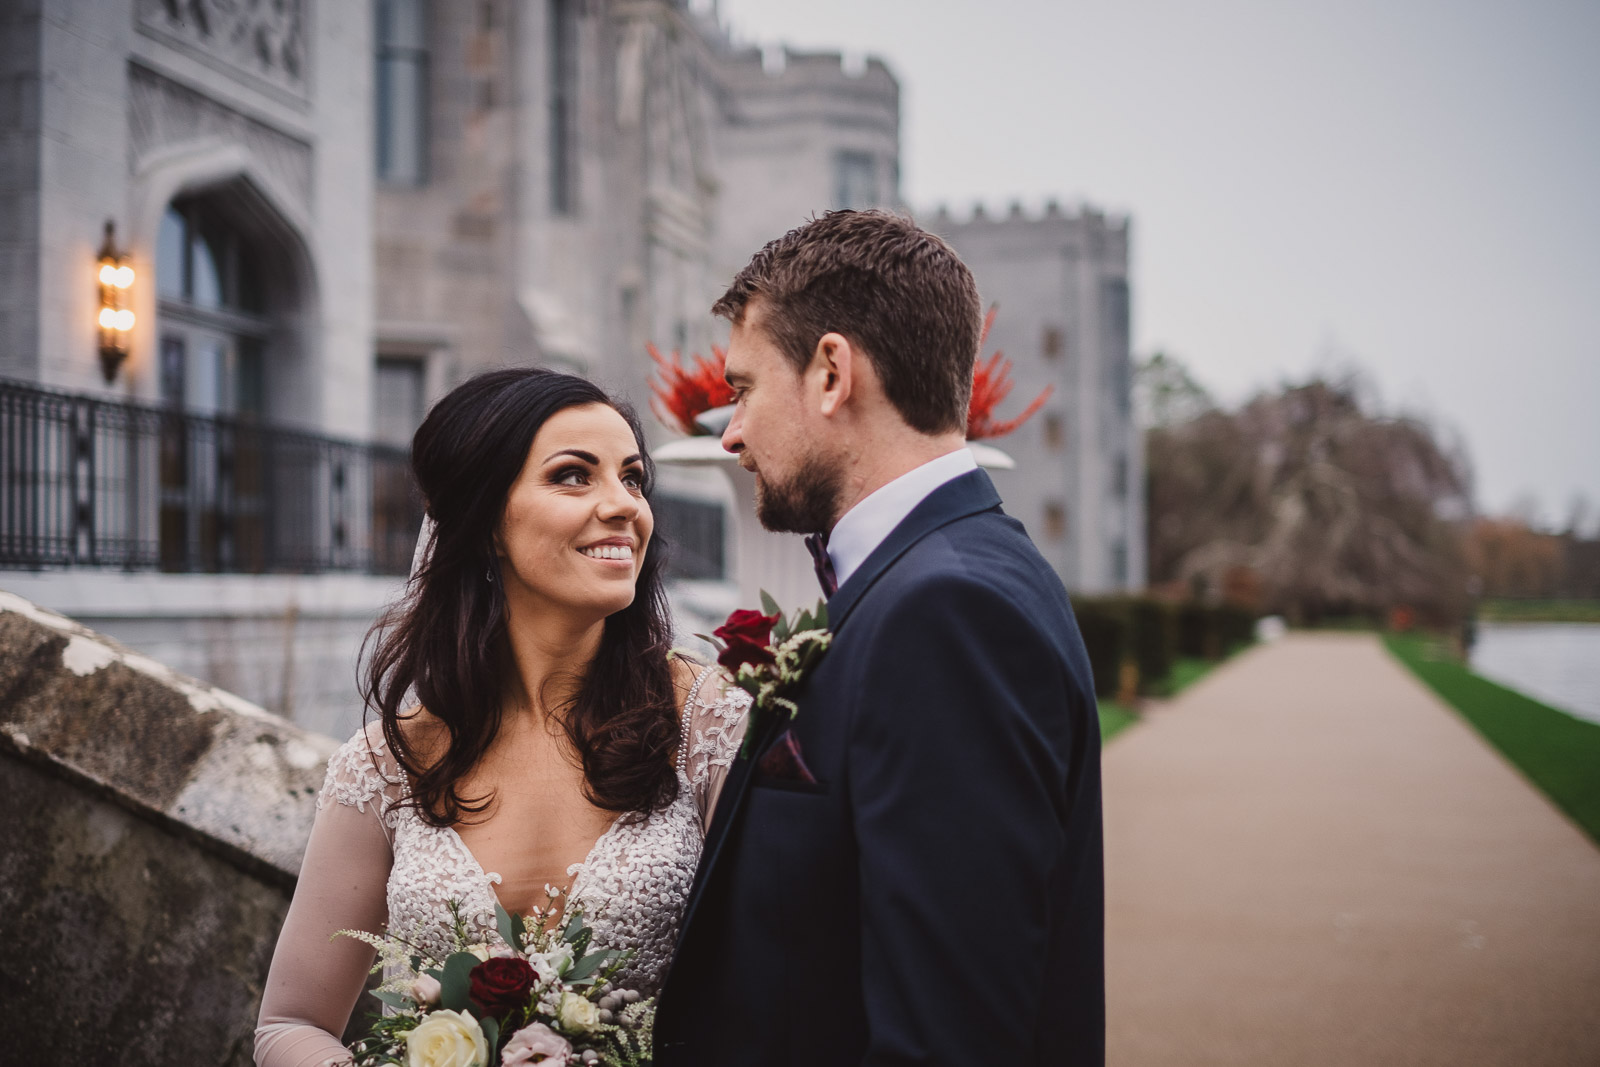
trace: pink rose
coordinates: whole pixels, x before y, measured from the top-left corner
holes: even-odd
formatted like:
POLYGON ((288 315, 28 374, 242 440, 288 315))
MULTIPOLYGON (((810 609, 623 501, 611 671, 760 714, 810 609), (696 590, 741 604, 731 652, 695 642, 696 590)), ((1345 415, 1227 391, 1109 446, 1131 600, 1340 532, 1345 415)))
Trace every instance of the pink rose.
POLYGON ((409 991, 411 997, 419 1005, 432 1007, 439 1004, 442 992, 441 984, 437 979, 427 974, 418 976, 412 984, 409 991))
POLYGON ((571 1059, 571 1046, 569 1042, 555 1033, 542 1023, 535 1022, 517 1031, 507 1043, 502 1052, 502 1067, 523 1067, 534 1064, 542 1064, 551 1067, 564 1067, 571 1059))

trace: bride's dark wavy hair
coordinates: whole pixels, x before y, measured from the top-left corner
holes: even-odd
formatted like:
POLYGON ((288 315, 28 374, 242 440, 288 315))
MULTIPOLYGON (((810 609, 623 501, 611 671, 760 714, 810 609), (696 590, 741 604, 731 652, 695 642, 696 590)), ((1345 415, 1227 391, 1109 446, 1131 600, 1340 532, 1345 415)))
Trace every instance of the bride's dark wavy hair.
MULTIPOLYGON (((388 746, 410 781, 410 802, 427 823, 444 827, 486 811, 493 797, 462 797, 459 783, 487 752, 502 723, 502 684, 511 667, 506 605, 493 539, 508 497, 539 429, 554 414, 569 407, 604 403, 625 418, 644 457, 646 499, 656 475, 636 412, 586 379, 543 369, 519 368, 483 373, 460 385, 432 408, 413 438, 411 463, 435 531, 430 553, 408 583, 405 597, 367 635, 373 649, 362 679, 362 697, 379 718, 388 746), (412 697, 446 729, 450 741, 443 754, 426 757, 400 727, 412 697)), ((658 810, 676 798, 677 706, 668 654, 672 635, 662 577, 666 545, 655 535, 643 558, 632 604, 606 618, 599 648, 568 703, 553 710, 581 760, 587 799, 602 809, 619 813, 658 810)))

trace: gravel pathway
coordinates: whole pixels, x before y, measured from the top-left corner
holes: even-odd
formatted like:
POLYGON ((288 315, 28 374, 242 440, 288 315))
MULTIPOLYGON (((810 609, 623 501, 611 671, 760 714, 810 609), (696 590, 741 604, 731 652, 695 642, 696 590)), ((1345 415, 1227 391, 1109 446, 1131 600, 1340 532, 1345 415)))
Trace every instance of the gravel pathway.
POLYGON ((1107 854, 1108 1062, 1113 1067, 1184 1065, 1536 1067, 1542 1065, 1600 1066, 1600 851, 1456 715, 1366 635, 1295 634, 1237 657, 1110 743, 1104 757, 1107 854))

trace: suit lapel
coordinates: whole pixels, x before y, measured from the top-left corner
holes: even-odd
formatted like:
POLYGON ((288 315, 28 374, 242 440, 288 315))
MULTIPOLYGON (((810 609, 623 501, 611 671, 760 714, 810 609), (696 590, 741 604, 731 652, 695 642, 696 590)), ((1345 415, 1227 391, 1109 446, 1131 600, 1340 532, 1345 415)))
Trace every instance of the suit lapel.
POLYGON ((1000 506, 1000 498, 986 472, 979 468, 959 476, 939 487, 920 502, 867 558, 827 602, 830 629, 837 632, 864 595, 895 561, 924 537, 953 521, 1000 506))
MULTIPOLYGON (((997 507, 1001 500, 987 474, 980 469, 960 476, 941 486, 918 504, 835 593, 828 601, 829 627, 836 633, 866 592, 889 567, 922 538, 953 521, 997 507)), ((720 855, 730 829, 740 813, 750 786, 754 766, 787 720, 769 714, 760 736, 752 741, 748 758, 738 757, 730 767, 705 843, 680 931, 680 941, 690 928, 705 884, 720 855)))

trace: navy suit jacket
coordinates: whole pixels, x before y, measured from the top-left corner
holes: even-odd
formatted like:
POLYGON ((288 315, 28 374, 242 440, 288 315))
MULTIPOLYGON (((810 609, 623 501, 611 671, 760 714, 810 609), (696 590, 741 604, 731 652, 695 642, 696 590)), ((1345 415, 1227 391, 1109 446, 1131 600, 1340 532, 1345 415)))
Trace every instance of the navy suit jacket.
POLYGON ((1088 660, 1062 585, 1015 520, 1005 515, 989 476, 976 470, 947 483, 921 502, 828 601, 834 642, 804 685, 792 724, 771 717, 750 758, 735 761, 722 792, 657 1011, 656 1062, 666 1067, 802 1064, 977 1064, 1096 1065, 1104 1064, 1104 905, 1098 720, 1088 660), (771 778, 754 764, 784 729, 792 730, 817 784, 771 778))

